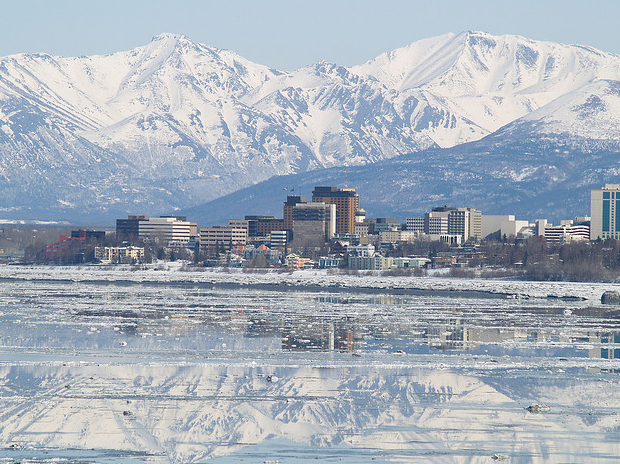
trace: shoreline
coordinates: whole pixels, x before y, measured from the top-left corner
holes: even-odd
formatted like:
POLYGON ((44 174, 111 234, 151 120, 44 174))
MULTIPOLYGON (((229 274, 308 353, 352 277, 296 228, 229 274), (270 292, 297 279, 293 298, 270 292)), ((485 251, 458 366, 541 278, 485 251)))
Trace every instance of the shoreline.
POLYGON ((351 274, 329 270, 312 270, 248 272, 241 269, 192 267, 181 262, 140 266, 122 265, 89 265, 67 266, 33 265, 0 265, 0 281, 19 281, 73 283, 100 285, 161 285, 194 287, 243 288, 272 291, 303 291, 337 293, 354 292, 369 294, 389 293, 398 295, 441 296, 468 296, 484 298, 528 298, 559 299, 569 301, 587 301, 600 303, 600 296, 606 290, 620 290, 620 284, 597 282, 534 281, 442 276, 405 276, 383 275, 378 272, 366 274, 351 274))

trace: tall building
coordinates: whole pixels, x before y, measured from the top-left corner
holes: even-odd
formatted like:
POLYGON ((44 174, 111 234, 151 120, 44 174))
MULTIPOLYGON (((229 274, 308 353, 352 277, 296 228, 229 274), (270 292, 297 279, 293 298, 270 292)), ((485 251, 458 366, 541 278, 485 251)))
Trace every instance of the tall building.
POLYGON ((450 212, 456 210, 456 208, 444 206, 442 207, 436 207, 431 210, 431 212, 426 213, 424 219, 424 233, 431 235, 448 235, 448 219, 450 212))
POLYGON ((590 235, 590 240, 614 238, 615 239, 620 239, 620 184, 606 184, 604 188, 591 190, 591 206, 590 210, 591 214, 590 235))
POLYGON ((449 212, 448 217, 448 235, 460 235, 463 241, 466 241, 470 239, 479 240, 482 238, 482 216, 481 212, 473 208, 457 208, 449 212))
POLYGON ((306 203, 299 203, 293 209, 293 247, 300 248, 307 246, 320 246, 331 239, 334 235, 336 226, 336 206, 331 204, 326 204, 322 202, 310 202, 306 203))
POLYGON ((298 195, 289 195, 284 205, 283 210, 283 228, 287 230, 292 230, 293 226, 293 209, 297 204, 302 203, 306 203, 306 197, 298 195))
POLYGON ((336 233, 339 234, 343 233, 347 234, 351 234, 355 233, 355 228, 356 212, 359 208, 359 195, 355 193, 355 189, 345 188, 340 189, 336 187, 317 187, 313 190, 312 197, 312 202, 322 202, 328 204, 332 204, 336 206, 336 233))
POLYGON ((282 219, 270 218, 268 219, 258 220, 256 224, 256 237, 268 237, 272 231, 278 231, 284 229, 283 225, 284 223, 282 219))
MULTIPOLYGON (((482 213, 474 208, 457 208, 445 206, 433 208, 431 212, 425 214, 424 221, 424 233, 432 235, 456 235, 461 236, 462 241, 466 241, 470 239, 480 240, 482 237, 482 213)), ((412 223, 414 218, 410 218, 412 223)))
POLYGON ((131 215, 126 219, 116 219, 116 237, 119 242, 126 241, 130 242, 137 239, 139 235, 139 225, 140 221, 147 221, 149 217, 142 215, 131 215))
POLYGON ((406 218, 406 229, 409 231, 417 232, 422 233, 424 232, 424 217, 410 217, 406 218))

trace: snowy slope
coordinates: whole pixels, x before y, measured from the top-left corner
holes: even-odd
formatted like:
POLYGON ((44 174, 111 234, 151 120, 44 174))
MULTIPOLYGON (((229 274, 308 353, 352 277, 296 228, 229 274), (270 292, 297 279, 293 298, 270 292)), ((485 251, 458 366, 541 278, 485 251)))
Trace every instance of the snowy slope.
POLYGON ((352 68, 353 72, 377 78, 388 87, 399 92, 398 100, 404 102, 412 98, 423 99, 436 112, 444 112, 452 117, 453 125, 432 124, 428 127, 419 127, 444 148, 478 139, 566 94, 573 92, 600 79, 618 79, 620 58, 616 55, 604 53, 588 47, 563 45, 549 42, 535 41, 517 36, 494 36, 485 33, 468 31, 458 35, 450 34, 420 41, 403 48, 382 55, 362 65, 352 68))
POLYGON ((525 123, 532 135, 541 126, 552 139, 577 138, 575 146, 587 145, 589 140, 618 140, 614 83, 620 80, 620 57, 589 48, 534 41, 516 36, 497 36, 472 31, 425 39, 348 69, 325 61, 286 74, 247 60, 235 53, 198 44, 181 35, 161 34, 145 46, 105 56, 64 58, 41 54, 14 55, 0 59, 0 211, 14 216, 110 218, 128 213, 161 214, 200 204, 271 177, 332 167, 364 165, 436 147, 452 147, 499 132, 504 137, 516 137, 525 123))

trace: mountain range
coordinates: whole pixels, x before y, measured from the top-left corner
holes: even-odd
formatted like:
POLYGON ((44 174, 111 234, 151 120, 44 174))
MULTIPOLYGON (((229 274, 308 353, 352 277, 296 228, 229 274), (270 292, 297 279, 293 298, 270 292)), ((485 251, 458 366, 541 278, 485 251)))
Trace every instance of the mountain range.
POLYGON ((613 180, 620 170, 617 155, 620 151, 620 57, 591 48, 468 31, 425 39, 349 68, 325 61, 287 73, 251 62, 235 53, 199 44, 181 35, 161 34, 144 47, 105 56, 64 58, 41 54, 22 54, 0 58, 0 218, 63 219, 104 223, 127 214, 192 213, 203 225, 252 212, 280 214, 287 187, 309 196, 312 185, 348 185, 357 188, 369 213, 381 216, 415 214, 438 204, 473 206, 486 212, 500 212, 551 217, 587 213, 587 190, 613 180))

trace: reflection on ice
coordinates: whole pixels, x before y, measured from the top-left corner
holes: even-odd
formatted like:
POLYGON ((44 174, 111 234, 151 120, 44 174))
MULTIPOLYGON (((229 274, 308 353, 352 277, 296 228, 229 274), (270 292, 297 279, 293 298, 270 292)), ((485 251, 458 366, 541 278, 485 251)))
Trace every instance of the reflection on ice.
POLYGON ((620 411, 617 374, 620 369, 620 325, 617 316, 590 302, 540 299, 506 299, 453 296, 338 293, 160 285, 32 282, 0 282, 0 462, 240 462, 306 462, 320 460, 340 462, 493 462, 493 456, 507 456, 511 462, 612 462, 619 454, 620 411), (544 411, 528 411, 529 405, 548 405, 544 411))
MULTIPOLYGON (((402 462, 425 458, 446 459, 454 461, 488 460, 493 453, 503 453, 516 462, 570 460, 580 462, 619 455, 620 446, 614 438, 619 428, 619 409, 608 379, 589 382, 581 380, 519 379, 502 386, 501 382, 467 374, 432 369, 349 366, 312 367, 192 365, 185 366, 121 365, 97 365, 78 363, 67 365, 3 367, 1 442, 25 448, 79 449, 86 447, 98 449, 148 453, 159 461, 185 462, 229 455, 255 457, 261 448, 254 446, 277 437, 302 446, 299 450, 313 458, 326 452, 311 449, 327 448, 345 458, 349 450, 362 450, 366 455, 402 462), (549 405, 549 412, 534 415, 525 409, 534 396, 549 405)), ((278 459, 283 456, 273 449, 271 458, 278 459)))

